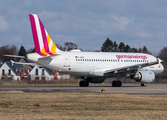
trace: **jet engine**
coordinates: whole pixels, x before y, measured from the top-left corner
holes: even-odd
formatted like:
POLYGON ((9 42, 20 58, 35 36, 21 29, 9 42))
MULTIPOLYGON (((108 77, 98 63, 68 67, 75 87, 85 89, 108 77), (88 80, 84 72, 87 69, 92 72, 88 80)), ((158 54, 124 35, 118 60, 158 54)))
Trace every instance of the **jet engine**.
POLYGON ((91 83, 101 83, 105 81, 105 78, 101 78, 91 77, 87 77, 86 80, 87 81, 91 83))
POLYGON ((150 71, 141 71, 137 72, 135 75, 131 75, 131 79, 133 79, 137 82, 145 83, 152 82, 154 81, 155 77, 155 76, 154 72, 150 71))

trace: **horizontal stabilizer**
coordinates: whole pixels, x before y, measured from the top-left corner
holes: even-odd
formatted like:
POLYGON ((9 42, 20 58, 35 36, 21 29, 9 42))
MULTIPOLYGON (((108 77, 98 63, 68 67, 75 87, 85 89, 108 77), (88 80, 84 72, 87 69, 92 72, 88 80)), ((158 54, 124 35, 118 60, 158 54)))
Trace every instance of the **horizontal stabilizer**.
POLYGON ((9 57, 21 58, 25 58, 25 56, 21 56, 13 55, 3 55, 9 57))
POLYGON ((41 66, 35 63, 29 63, 19 62, 15 62, 11 60, 12 64, 19 64, 24 66, 25 65, 37 66, 41 66))

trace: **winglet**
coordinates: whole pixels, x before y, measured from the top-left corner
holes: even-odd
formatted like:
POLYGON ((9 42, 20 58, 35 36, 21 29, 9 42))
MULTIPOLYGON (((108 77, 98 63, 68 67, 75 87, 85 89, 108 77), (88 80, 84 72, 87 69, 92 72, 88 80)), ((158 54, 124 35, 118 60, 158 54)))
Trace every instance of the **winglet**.
POLYGON ((15 63, 13 60, 10 60, 12 64, 15 63))
POLYGON ((164 60, 161 60, 159 57, 158 60, 159 64, 160 63, 164 62, 164 60))

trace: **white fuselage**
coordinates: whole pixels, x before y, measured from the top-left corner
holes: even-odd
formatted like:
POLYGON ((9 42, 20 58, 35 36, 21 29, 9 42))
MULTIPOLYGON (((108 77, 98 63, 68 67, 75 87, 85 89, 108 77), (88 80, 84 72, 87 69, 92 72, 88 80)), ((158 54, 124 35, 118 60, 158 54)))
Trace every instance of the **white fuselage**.
MULTIPOLYGON (((102 71, 103 71, 103 69, 107 70, 121 68, 128 66, 132 66, 138 64, 147 63, 151 62, 156 61, 156 57, 152 56, 152 55, 137 53, 128 53, 110 52, 60 52, 62 53, 52 56, 42 57, 36 53, 32 53, 27 55, 27 59, 28 59, 36 63, 54 70, 75 75, 82 76, 96 76, 103 77, 103 74, 99 74, 97 75, 92 73, 97 70, 102 71)), ((148 70, 152 71, 156 74, 157 74, 161 73, 164 69, 163 65, 160 63, 158 64, 157 64, 146 67, 139 69, 140 70, 148 70)))

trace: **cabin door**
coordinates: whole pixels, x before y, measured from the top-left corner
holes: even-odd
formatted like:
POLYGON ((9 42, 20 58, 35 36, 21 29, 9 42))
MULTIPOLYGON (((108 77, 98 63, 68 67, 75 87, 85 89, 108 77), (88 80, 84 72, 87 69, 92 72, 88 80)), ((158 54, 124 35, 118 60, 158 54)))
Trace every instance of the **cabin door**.
POLYGON ((70 62, 69 55, 67 54, 64 55, 65 58, 64 67, 70 67, 70 62))

